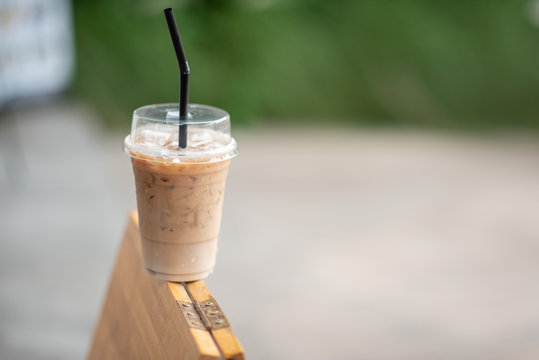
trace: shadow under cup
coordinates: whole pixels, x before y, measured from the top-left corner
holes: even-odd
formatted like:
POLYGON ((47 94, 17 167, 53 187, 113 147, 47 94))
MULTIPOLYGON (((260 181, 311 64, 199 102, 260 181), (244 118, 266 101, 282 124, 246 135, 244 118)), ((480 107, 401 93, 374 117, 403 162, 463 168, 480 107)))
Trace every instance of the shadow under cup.
POLYGON ((231 158, 237 154, 237 146, 230 134, 229 115, 221 109, 201 105, 190 105, 189 110, 191 116, 187 122, 187 149, 178 149, 178 121, 173 112, 178 110, 177 104, 149 105, 134 111, 132 132, 125 140, 125 150, 131 157, 135 179, 143 262, 148 272, 162 279, 172 281, 192 281, 206 278, 213 270, 216 257, 226 179, 231 158))

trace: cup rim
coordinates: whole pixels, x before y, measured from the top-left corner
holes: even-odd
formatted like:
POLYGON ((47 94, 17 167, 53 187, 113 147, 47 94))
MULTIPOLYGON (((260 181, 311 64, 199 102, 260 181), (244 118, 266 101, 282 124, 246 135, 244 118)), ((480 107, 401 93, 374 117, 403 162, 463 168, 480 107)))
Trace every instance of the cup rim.
POLYGON ((217 149, 213 151, 200 152, 195 154, 191 153, 176 153, 169 155, 171 156, 163 157, 158 151, 150 151, 146 148, 142 146, 138 146, 130 143, 130 135, 127 135, 124 140, 123 149, 124 151, 129 157, 152 162, 171 164, 190 164, 219 162, 231 159, 237 156, 239 152, 237 144, 234 138, 231 137, 230 143, 223 148, 217 149), (138 156, 135 154, 140 154, 143 156, 138 156))

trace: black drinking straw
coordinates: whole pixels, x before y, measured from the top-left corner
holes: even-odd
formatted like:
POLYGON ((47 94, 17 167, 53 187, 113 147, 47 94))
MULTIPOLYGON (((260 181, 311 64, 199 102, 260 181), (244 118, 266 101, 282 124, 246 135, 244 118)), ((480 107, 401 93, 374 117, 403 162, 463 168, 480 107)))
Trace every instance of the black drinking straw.
POLYGON ((187 124, 184 123, 188 116, 187 107, 188 109, 188 88, 190 71, 177 26, 172 9, 167 7, 164 12, 175 51, 177 58, 180 71, 180 83, 179 106, 179 148, 186 148, 187 144, 187 124))

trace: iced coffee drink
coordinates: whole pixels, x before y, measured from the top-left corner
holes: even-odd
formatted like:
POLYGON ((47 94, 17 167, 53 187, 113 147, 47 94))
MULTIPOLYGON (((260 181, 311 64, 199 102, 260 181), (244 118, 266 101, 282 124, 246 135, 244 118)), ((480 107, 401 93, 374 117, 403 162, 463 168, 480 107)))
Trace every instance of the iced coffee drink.
POLYGON ((221 109, 200 105, 190 105, 189 109, 187 147, 183 149, 178 148, 178 128, 177 105, 171 104, 149 105, 134 111, 132 132, 125 140, 125 148, 131 157, 135 178, 143 261, 148 272, 160 278, 173 281, 191 281, 205 278, 212 272, 216 256, 226 178, 231 158, 237 154, 236 142, 230 135, 229 115, 221 109))

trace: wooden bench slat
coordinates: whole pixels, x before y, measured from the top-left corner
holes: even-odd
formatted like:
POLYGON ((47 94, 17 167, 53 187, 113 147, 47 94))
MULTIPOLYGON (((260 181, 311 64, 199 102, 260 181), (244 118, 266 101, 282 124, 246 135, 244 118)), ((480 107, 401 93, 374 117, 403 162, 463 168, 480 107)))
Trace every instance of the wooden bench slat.
MULTIPOLYGON (((243 349, 229 327, 211 331, 202 325, 193 326, 198 315, 197 309, 187 291, 192 291, 190 282, 185 288, 183 284, 162 281, 144 272, 141 256, 140 234, 138 228, 138 217, 136 212, 131 212, 123 239, 120 247, 104 304, 95 330, 91 347, 88 356, 88 360, 117 359, 200 359, 209 360, 221 358, 221 352, 226 359, 244 359, 243 349)), ((199 299, 202 292, 211 298, 211 294, 203 281, 199 281, 194 285, 195 293, 190 295, 195 299, 199 299)))

